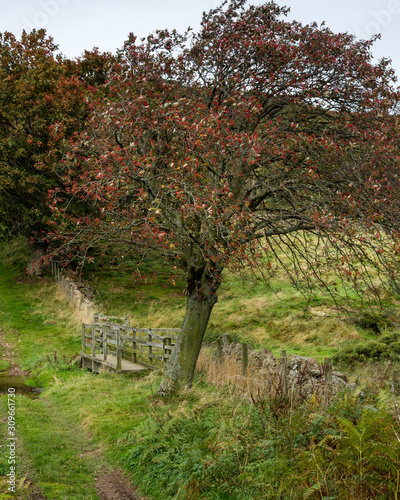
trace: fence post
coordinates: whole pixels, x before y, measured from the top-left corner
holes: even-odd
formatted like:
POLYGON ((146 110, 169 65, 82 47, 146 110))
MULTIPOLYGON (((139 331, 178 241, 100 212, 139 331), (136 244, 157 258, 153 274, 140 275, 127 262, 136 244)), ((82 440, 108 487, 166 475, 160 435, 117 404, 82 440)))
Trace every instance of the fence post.
POLYGON ((123 358, 124 354, 124 332, 125 334, 123 327, 120 327, 119 330, 120 336, 121 354, 121 359, 123 358))
POLYGON ((217 365, 220 365, 222 361, 222 350, 221 339, 217 339, 216 342, 216 355, 217 365))
POLYGON ((133 353, 133 359, 134 363, 137 363, 137 353, 136 349, 137 349, 136 335, 136 330, 134 330, 132 331, 132 335, 133 353))
POLYGON ((244 377, 245 375, 248 364, 248 345, 243 343, 241 344, 242 350, 242 373, 244 377))
POLYGON ((107 332, 105 327, 103 330, 103 358, 105 362, 107 359, 107 340, 107 332))
MULTIPOLYGON (((149 357, 148 355, 151 365, 153 362, 153 358, 151 357, 153 350, 152 352, 152 347, 150 344, 148 347, 148 351, 149 357)), ((149 330, 151 332, 148 335, 148 342, 151 343, 152 343, 152 335, 151 330, 149 330)))
POLYGON ((229 334, 224 334, 223 337, 223 343, 225 346, 230 344, 232 342, 231 337, 229 334))
POLYGON ((121 353, 121 345, 120 332, 118 331, 116 335, 116 358, 117 356, 116 371, 121 370, 121 353))
POLYGON ((330 358, 325 358, 324 361, 324 405, 327 405, 332 381, 332 359, 330 358))
POLYGON ((85 340, 85 327, 83 323, 81 326, 81 330, 82 348, 82 353, 86 353, 85 340))
POLYGON ((285 399, 286 398, 288 393, 288 370, 287 361, 286 350, 282 350, 281 353, 280 363, 281 365, 281 375, 282 395, 285 399))
POLYGON ((93 324, 92 326, 92 372, 94 372, 94 360, 96 356, 95 334, 95 330, 93 324))
POLYGON ((166 337, 163 339, 164 347, 164 354, 165 354, 163 362, 166 363, 170 357, 172 352, 171 345, 172 342, 170 337, 166 337), (169 357, 166 357, 167 356, 169 357))
POLYGON ((400 393, 400 371, 398 370, 394 370, 392 373, 392 391, 395 395, 399 395, 400 393))

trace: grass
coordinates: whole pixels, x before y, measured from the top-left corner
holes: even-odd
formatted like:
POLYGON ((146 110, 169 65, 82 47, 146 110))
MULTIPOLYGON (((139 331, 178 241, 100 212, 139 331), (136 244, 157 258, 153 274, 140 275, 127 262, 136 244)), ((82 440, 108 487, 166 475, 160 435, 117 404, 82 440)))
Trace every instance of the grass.
MULTIPOLYGON (((266 400, 261 393, 225 383, 230 374, 212 373, 213 380, 198 372, 192 390, 165 403, 155 397, 160 378, 156 373, 139 379, 109 374, 95 375, 77 368, 70 359, 80 351, 79 314, 64 298, 50 277, 34 280, 17 279, 22 267, 23 246, 15 242, 13 247, 0 248, 0 324, 21 368, 32 371, 32 383, 46 388, 38 401, 19 397, 17 404, 17 424, 20 441, 18 461, 21 497, 30 479, 50 500, 79 499, 97 499, 94 489, 95 478, 103 464, 114 464, 124 469, 150 499, 233 499, 244 500, 270 498, 396 498, 396 464, 400 459, 396 438, 398 423, 387 409, 393 408, 394 396, 384 390, 384 379, 355 393, 342 395, 327 407, 317 398, 305 401, 283 401, 277 383, 266 400), (345 459, 357 463, 352 453, 351 426, 341 423, 341 418, 351 422, 357 431, 380 425, 381 435, 370 433, 366 446, 379 446, 381 458, 386 460, 386 471, 378 467, 366 456, 364 477, 357 483, 354 470, 346 469, 341 462, 345 459), (386 455, 386 443, 393 444, 392 456, 386 455), (368 474, 378 479, 380 486, 369 483, 368 474), (373 416, 362 417, 373 408, 373 416)), ((274 291, 247 279, 243 282, 227 272, 211 319, 207 340, 211 341, 225 332, 256 347, 270 348, 276 353, 285 348, 288 352, 322 358, 337 353, 340 346, 376 337, 376 333, 336 313, 328 297, 309 303, 282 277, 278 277, 274 291)), ((152 283, 135 283, 115 271, 101 270, 94 282, 104 311, 114 315, 129 316, 133 325, 159 327, 180 327, 186 301, 181 292, 182 282, 173 287, 167 270, 152 283)), ((7 470, 5 446, 0 448, 0 485, 7 470)), ((378 365, 364 365, 362 374, 373 377, 378 365)), ((1 430, 4 434, 5 407, 0 403, 1 430)), ((147 261, 147 272, 157 268, 157 262, 147 261)))
MULTIPOLYGON (((353 452, 353 443, 348 443, 340 419, 352 420, 361 432, 365 426, 380 428, 382 433, 366 436, 365 447, 374 446, 388 462, 388 467, 395 467, 400 454, 399 446, 393 443, 395 420, 388 413, 381 412, 383 393, 369 388, 362 400, 358 398, 358 393, 337 398, 327 410, 321 400, 286 402, 280 398, 279 387, 267 400, 255 394, 251 405, 247 394, 244 399, 230 386, 222 385, 217 389, 198 376, 194 388, 188 393, 167 403, 158 400, 153 396, 159 380, 154 374, 144 379, 130 381, 122 378, 101 376, 94 387, 87 378, 73 378, 67 385, 52 388, 53 396, 67 405, 79 398, 81 417, 94 436, 122 464, 126 467, 145 493, 153 499, 233 499, 242 500, 272 498, 301 499, 305 492, 317 484, 319 471, 325 482, 318 485, 318 494, 308 498, 319 498, 337 495, 337 498, 391 498, 396 488, 395 474, 375 467, 373 461, 364 460, 366 474, 360 484, 340 461, 353 452), (327 438, 332 435, 337 435, 337 453, 330 447, 327 438), (378 489, 368 478, 372 471, 380 479, 381 485, 378 489), (372 408, 371 421, 366 422, 362 420, 367 408, 372 408), (393 455, 387 456, 386 446, 390 441, 393 455)), ((356 464, 356 458, 351 454, 350 459, 356 464)))
POLYGON ((33 482, 47 498, 56 499, 96 499, 95 488, 95 475, 101 462, 89 438, 82 427, 76 425, 76 415, 68 408, 55 404, 51 397, 46 395, 39 400, 33 400, 20 396, 17 400, 17 432, 19 439, 18 446, 19 452, 17 460, 17 477, 20 478, 27 474, 33 482))
POLYGON ((50 282, 43 282, 39 281, 34 284, 30 281, 24 282, 16 282, 11 272, 3 269, 3 279, 0 284, 0 291, 3 307, 0 313, 0 322, 7 338, 15 347, 13 352, 23 369, 31 370, 43 363, 45 355, 58 347, 64 355, 71 356, 79 350, 80 344, 77 334, 78 325, 69 320, 72 316, 72 308, 61 306, 64 302, 62 296, 56 289, 56 285, 50 282), (53 309, 53 314, 50 318, 44 313, 44 307, 53 309), (66 318, 69 311, 70 317, 66 318))
MULTIPOLYGON (((276 272, 270 289, 254 280, 251 275, 238 276, 226 271, 219 293, 219 300, 213 310, 205 338, 205 342, 212 342, 226 332, 235 340, 246 342, 256 348, 268 348, 276 354, 284 348, 288 353, 314 357, 319 360, 337 355, 341 347, 375 338, 377 333, 364 322, 366 314, 360 302, 356 302, 351 316, 338 312, 331 297, 318 297, 310 302, 296 290, 283 274, 276 272)), ((30 326, 41 331, 33 346, 22 338, 19 347, 20 357, 29 370, 42 362, 43 347, 51 338, 54 345, 54 337, 60 336, 61 353, 70 356, 79 349, 78 331, 81 318, 74 308, 66 305, 64 297, 50 279, 43 279, 35 283, 15 280, 15 269, 22 270, 24 266, 14 267, 21 259, 24 248, 19 242, 3 251, 3 261, 8 266, 3 271, 4 281, 0 284, 4 297, 16 297, 8 305, 8 314, 0 309, 0 320, 7 326, 7 314, 14 315, 14 335, 30 326), (51 309, 51 319, 46 316, 51 309)), ((134 281, 131 276, 98 264, 97 269, 88 271, 88 276, 93 278, 92 283, 98 291, 96 299, 99 310, 107 314, 130 317, 131 324, 139 327, 178 328, 181 324, 185 311, 184 283, 176 279, 176 285, 169 279, 173 271, 153 257, 142 263, 141 275, 151 277, 134 281)), ((380 323, 387 332, 395 327, 380 323)))
MULTIPOLYGON (((205 342, 212 342, 227 332, 234 340, 246 342, 256 348, 267 348, 276 353, 284 347, 288 353, 314 357, 321 360, 325 357, 334 356, 343 344, 374 337, 372 331, 356 324, 355 318, 361 315, 362 307, 360 301, 356 302, 356 306, 351 316, 338 312, 331 297, 322 297, 309 301, 281 274, 275 275, 271 289, 260 282, 255 282, 249 274, 240 277, 225 270, 223 282, 219 291, 219 299, 213 310, 205 337, 205 342)), ((94 279, 95 288, 99 291, 98 300, 107 314, 128 316, 132 324, 139 327, 172 328, 179 328, 185 313, 184 283, 177 280, 174 286, 168 278, 172 272, 166 265, 161 270, 159 261, 153 258, 145 262, 144 272, 158 274, 151 282, 133 281, 130 277, 115 270, 102 271, 94 279)))
MULTIPOLYGON (((79 326, 74 309, 68 305, 54 283, 49 279, 21 279, 16 272, 20 271, 22 266, 15 268, 8 265, 8 254, 17 255, 9 248, 0 265, 0 322, 6 342, 13 346, 14 361, 22 369, 32 371, 31 384, 47 388, 83 374, 68 361, 80 351, 79 326)), ((29 481, 24 479, 28 475, 30 480, 50 499, 97 499, 94 488, 96 473, 105 461, 94 454, 91 439, 79 423, 79 405, 66 405, 52 397, 51 392, 45 392, 38 401, 21 396, 17 398, 18 463, 19 495, 29 495, 29 481)), ((0 450, 0 476, 7 469, 6 455, 7 450, 3 444, 0 450)), ((6 435, 6 406, 1 403, 2 436, 6 435)))

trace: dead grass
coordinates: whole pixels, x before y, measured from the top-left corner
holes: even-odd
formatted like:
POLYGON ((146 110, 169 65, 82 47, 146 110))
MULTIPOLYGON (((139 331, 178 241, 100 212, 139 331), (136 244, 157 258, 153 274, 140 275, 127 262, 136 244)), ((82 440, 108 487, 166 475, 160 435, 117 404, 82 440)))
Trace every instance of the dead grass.
POLYGON ((345 340, 357 340, 361 338, 360 334, 353 325, 348 324, 336 318, 326 318, 314 317, 307 320, 299 318, 295 316, 291 316, 282 320, 269 322, 269 335, 271 338, 295 345, 302 345, 313 342, 324 343, 332 347, 337 347, 345 340))
POLYGON ((184 306, 180 307, 176 307, 176 304, 167 305, 167 303, 154 301, 144 303, 138 312, 127 314, 131 325, 141 328, 146 328, 150 327, 155 328, 178 328, 181 326, 185 311, 184 306))
POLYGON ((39 287, 32 289, 31 296, 37 303, 37 311, 51 311, 51 319, 47 319, 47 322, 52 324, 57 323, 65 324, 69 329, 76 330, 80 330, 81 323, 91 323, 93 320, 93 316, 96 311, 96 306, 88 301, 80 302, 76 301, 72 302, 66 299, 66 295, 60 286, 56 283, 48 280, 39 287))
POLYGON ((236 332, 241 339, 252 342, 260 346, 270 347, 270 341, 283 343, 287 345, 297 346, 324 345, 334 348, 339 346, 343 341, 357 340, 361 338, 360 333, 348 320, 330 305, 324 304, 310 308, 300 292, 291 288, 287 286, 275 293, 265 290, 252 297, 246 297, 244 291, 229 290, 230 297, 217 304, 210 321, 210 327, 220 331, 222 324, 226 329, 225 333, 231 333, 236 332))
MULTIPOLYGON (((335 350, 345 341, 358 340, 362 337, 355 327, 337 312, 331 305, 321 303, 318 307, 304 308, 306 302, 299 292, 287 284, 274 292, 261 287, 250 286, 250 290, 253 296, 249 296, 245 287, 235 278, 228 275, 226 285, 222 287, 221 294, 222 298, 215 307, 209 323, 209 330, 213 330, 218 336, 224 333, 235 333, 237 338, 257 346, 273 349, 293 347, 298 354, 313 355, 314 348, 316 357, 330 356, 329 349, 335 350)), ((142 328, 150 327, 157 328, 180 328, 185 312, 185 302, 175 296, 170 298, 166 289, 166 295, 159 298, 150 299, 140 292, 140 297, 134 298, 127 289, 126 309, 116 314, 129 316, 131 326, 142 328), (135 307, 130 312, 130 303, 135 307)), ((73 331, 78 331, 81 322, 91 323, 95 312, 102 312, 96 305, 86 304, 80 305, 76 303, 65 307, 65 295, 61 288, 50 282, 41 290, 43 305, 50 300, 50 305, 59 320, 67 323, 73 331)))
POLYGON ((242 361, 231 356, 227 358, 223 356, 221 360, 217 361, 215 349, 203 348, 200 353, 195 371, 204 375, 206 382, 215 386, 228 386, 232 393, 243 398, 250 400, 252 396, 256 395, 268 398, 275 397, 282 392, 282 382, 279 370, 270 365, 261 369, 253 366, 249 365, 244 374, 242 361))
MULTIPOLYGON (((298 290, 293 287, 284 271, 276 268, 272 280, 272 289, 268 289, 257 281, 251 272, 243 273, 241 277, 228 271, 224 272, 224 280, 219 293, 219 300, 215 307, 210 319, 206 341, 211 341, 225 333, 231 334, 238 340, 248 342, 258 348, 266 347, 273 350, 283 348, 319 358, 332 355, 343 342, 359 340, 364 337, 349 320, 338 313, 330 299, 318 298, 319 302, 308 303, 298 290)), ((105 281, 106 285, 97 298, 105 302, 92 305, 88 303, 66 305, 65 296, 61 288, 49 280, 43 280, 44 284, 40 293, 40 309, 53 311, 50 321, 65 322, 72 331, 78 332, 80 322, 91 323, 95 312, 120 316, 128 316, 131 325, 139 327, 168 328, 180 328, 185 312, 185 302, 180 286, 174 287, 168 282, 145 286, 128 284, 125 276, 112 276, 112 283, 105 281)), ((388 293, 373 279, 376 293, 386 300, 388 293)), ((332 272, 332 283, 338 282, 332 272)), ((101 285, 101 274, 98 281, 101 285)), ((147 264, 152 267, 153 262, 147 264)))

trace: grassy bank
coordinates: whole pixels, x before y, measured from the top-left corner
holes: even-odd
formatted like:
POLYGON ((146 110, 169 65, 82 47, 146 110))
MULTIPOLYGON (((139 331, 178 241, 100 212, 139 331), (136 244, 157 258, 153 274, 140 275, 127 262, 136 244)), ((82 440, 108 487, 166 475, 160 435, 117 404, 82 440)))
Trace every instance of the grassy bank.
MULTIPOLYGON (((302 397, 284 398, 278 380, 269 396, 242 392, 222 378, 215 384, 208 383, 204 374, 198 373, 192 390, 168 402, 155 398, 160 376, 154 373, 140 379, 109 374, 95 375, 78 369, 72 358, 80 351, 79 318, 74 308, 67 302, 50 277, 33 280, 20 278, 23 249, 18 246, 3 251, 0 268, 0 322, 6 342, 12 347, 13 359, 23 369, 32 372, 31 384, 46 388, 38 400, 17 397, 18 471, 20 495, 27 491, 27 476, 49 500, 96 499, 95 481, 103 465, 112 464, 125 470, 150 499, 217 499, 397 498, 399 488, 400 452, 398 416, 395 409, 396 397, 388 391, 386 380, 375 377, 369 384, 367 377, 358 391, 341 394, 326 404, 320 394, 308 400, 302 397)), ((311 307, 285 282, 279 283, 279 291, 266 291, 262 286, 241 282, 228 274, 213 316, 208 339, 212 340, 221 333, 229 333, 256 346, 320 357, 337 353, 339 345, 377 337, 373 329, 360 326, 336 315, 327 301, 311 307)), ((169 327, 180 326, 185 301, 178 288, 166 280, 136 284, 109 271, 97 276, 98 300, 106 312, 131 316, 132 323, 140 326, 169 327)), ((7 451, 4 446, 0 450, 0 484, 5 485, 7 451)), ((377 364, 364 364, 362 370, 370 376, 384 368, 377 364)), ((1 432, 5 435, 6 406, 1 404, 1 432)))
MULTIPOLYGON (((91 438, 79 421, 79 402, 69 405, 58 403, 51 395, 50 387, 65 383, 70 379, 83 375, 72 362, 80 348, 78 322, 73 309, 66 302, 52 281, 44 278, 30 279, 23 276, 21 263, 24 257, 23 247, 16 245, 4 252, 0 267, 0 323, 3 340, 8 346, 10 360, 2 364, 3 370, 15 364, 23 371, 29 370, 32 374, 29 384, 46 388, 40 399, 33 400, 23 396, 17 396, 16 407, 18 447, 17 469, 18 485, 18 498, 30 498, 30 481, 49 499, 98 499, 94 489, 96 474, 104 463, 95 453, 91 438)), ((0 457, 0 472, 3 476, 2 487, 6 486, 4 478, 8 470, 6 446, 2 446, 0 457)), ((6 395, 0 404, 2 436, 7 436, 5 424, 7 418, 6 395)))

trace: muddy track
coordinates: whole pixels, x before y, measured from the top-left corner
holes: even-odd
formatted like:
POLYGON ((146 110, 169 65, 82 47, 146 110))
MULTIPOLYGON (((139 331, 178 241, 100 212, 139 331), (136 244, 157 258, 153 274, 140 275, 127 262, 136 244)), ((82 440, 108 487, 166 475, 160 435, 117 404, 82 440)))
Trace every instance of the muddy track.
POLYGON ((114 470, 103 469, 100 474, 96 482, 96 490, 100 500, 146 500, 144 497, 138 496, 134 489, 129 484, 122 474, 114 470))

